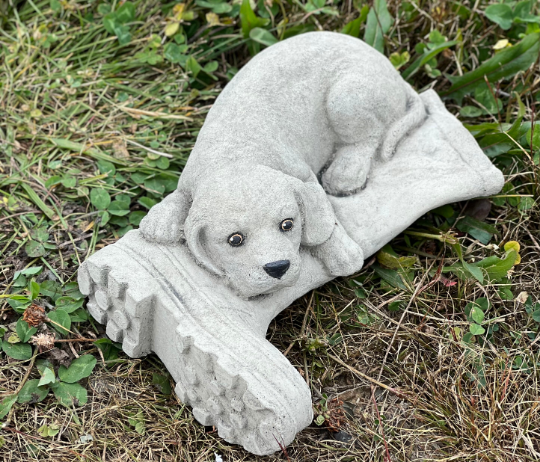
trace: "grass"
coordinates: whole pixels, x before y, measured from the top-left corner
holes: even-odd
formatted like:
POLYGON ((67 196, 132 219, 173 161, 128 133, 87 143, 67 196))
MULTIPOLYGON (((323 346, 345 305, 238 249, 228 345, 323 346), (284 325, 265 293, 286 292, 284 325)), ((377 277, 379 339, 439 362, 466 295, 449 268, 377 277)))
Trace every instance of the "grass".
MULTIPOLYGON (((34 345, 33 358, 49 360, 54 367, 84 353, 95 355, 99 364, 81 383, 88 392, 87 405, 64 406, 51 394, 39 403, 17 403, 6 412, 0 431, 0 459, 7 461, 47 460, 121 461, 125 460, 214 461, 216 452, 227 461, 277 460, 312 461, 530 461, 540 459, 539 342, 540 245, 539 174, 540 128, 535 132, 535 113, 540 105, 539 63, 524 50, 519 64, 495 64, 490 73, 502 72, 505 78, 466 80, 494 56, 520 52, 520 41, 536 38, 538 5, 525 23, 516 18, 515 4, 494 8, 485 1, 464 4, 437 0, 383 3, 299 1, 282 2, 258 1, 254 16, 237 2, 195 2, 179 8, 175 2, 135 1, 134 7, 107 2, 11 0, 0 4, 0 283, 0 327, 7 342, 34 289, 37 303, 48 309, 69 305, 70 333, 51 323, 40 325, 42 334, 60 330, 62 339, 73 339, 41 352, 34 345), (317 418, 284 453, 260 459, 222 441, 211 428, 201 427, 170 390, 170 380, 158 358, 129 359, 114 344, 76 341, 79 335, 91 340, 104 337, 103 328, 87 318, 74 282, 79 262, 136 226, 150 206, 172 191, 207 113, 220 90, 249 59, 267 44, 304 30, 340 30, 344 28, 382 48, 418 91, 430 88, 447 97, 445 105, 465 123, 507 178, 504 191, 492 199, 450 205, 423 217, 352 278, 339 279, 299 299, 272 323, 267 337, 288 357, 310 384, 317 418), (509 262, 509 271, 495 277, 493 271, 466 269, 490 256, 509 262), (504 243, 519 242, 521 262, 504 243), (472 336, 473 324, 485 331, 472 336), (343 433, 328 432, 330 424, 343 433)), ((10 397, 24 381, 41 377, 33 359, 14 359, 2 352, 0 356, 0 398, 10 397)))

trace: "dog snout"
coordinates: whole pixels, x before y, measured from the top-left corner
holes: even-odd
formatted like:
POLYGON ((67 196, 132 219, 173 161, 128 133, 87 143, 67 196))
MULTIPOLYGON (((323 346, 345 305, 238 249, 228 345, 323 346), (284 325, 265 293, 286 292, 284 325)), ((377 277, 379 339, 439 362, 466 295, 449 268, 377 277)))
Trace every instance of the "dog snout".
POLYGON ((280 261, 275 261, 267 264, 263 266, 264 269, 269 276, 279 279, 286 273, 290 266, 290 260, 278 260, 280 261))

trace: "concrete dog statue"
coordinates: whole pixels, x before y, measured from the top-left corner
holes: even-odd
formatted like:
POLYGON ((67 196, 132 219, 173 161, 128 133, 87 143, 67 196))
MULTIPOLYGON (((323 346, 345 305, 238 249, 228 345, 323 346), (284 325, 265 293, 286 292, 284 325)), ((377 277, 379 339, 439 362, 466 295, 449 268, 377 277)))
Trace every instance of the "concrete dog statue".
POLYGON ((386 58, 362 41, 343 34, 324 32, 315 32, 297 36, 270 47, 251 60, 224 89, 210 111, 179 181, 178 189, 150 211, 139 227, 146 240, 172 245, 184 239, 197 262, 213 274, 224 278, 244 299, 267 294, 296 283, 299 273, 299 247, 308 247, 332 276, 351 275, 363 266, 363 251, 346 233, 336 218, 326 194, 344 196, 358 193, 366 185, 372 161, 388 161, 402 138, 421 124, 427 115, 419 95, 404 81, 386 58))
POLYGON ((432 89, 417 96, 392 68, 387 59, 358 40, 344 35, 320 32, 283 41, 256 56, 226 87, 209 113, 176 191, 151 210, 138 231, 133 229, 115 243, 98 251, 82 264, 78 273, 79 289, 89 297, 87 308, 97 321, 106 325, 106 334, 132 358, 155 352, 176 381, 175 393, 203 426, 215 426, 219 436, 257 455, 271 454, 292 442, 296 434, 314 421, 309 382, 266 337, 269 323, 298 297, 338 276, 352 273, 362 266, 363 252, 371 255, 425 213, 444 204, 498 193, 504 184, 504 176, 491 163, 468 130, 450 113, 432 89), (370 173, 369 185, 362 190, 370 173))

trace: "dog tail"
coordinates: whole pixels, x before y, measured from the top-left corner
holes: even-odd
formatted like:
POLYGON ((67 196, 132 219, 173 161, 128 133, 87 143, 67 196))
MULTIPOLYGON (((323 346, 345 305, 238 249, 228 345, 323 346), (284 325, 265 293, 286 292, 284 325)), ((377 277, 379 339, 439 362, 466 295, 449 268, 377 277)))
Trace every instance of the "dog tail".
POLYGON ((401 140, 412 130, 420 126, 427 116, 424 105, 420 97, 409 84, 406 83, 408 103, 407 101, 408 110, 405 116, 395 122, 390 126, 386 137, 382 145, 380 156, 383 161, 387 161, 391 159, 394 154, 397 147, 401 140))

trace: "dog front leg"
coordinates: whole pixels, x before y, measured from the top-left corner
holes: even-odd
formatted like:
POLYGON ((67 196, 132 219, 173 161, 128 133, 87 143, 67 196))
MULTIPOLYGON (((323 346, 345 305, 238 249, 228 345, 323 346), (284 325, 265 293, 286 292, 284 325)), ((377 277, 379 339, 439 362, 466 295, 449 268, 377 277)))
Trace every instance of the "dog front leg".
POLYGON ((364 261, 364 255, 362 250, 358 244, 352 239, 348 235, 340 223, 337 220, 332 234, 324 243, 312 248, 313 255, 320 260, 331 275, 336 277, 341 276, 347 276, 355 273, 362 268, 364 261))
POLYGON ((139 228, 145 239, 152 242, 169 245, 177 243, 182 237, 182 228, 187 212, 188 205, 183 193, 176 190, 161 202, 152 207, 148 214, 142 220, 139 228))

